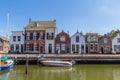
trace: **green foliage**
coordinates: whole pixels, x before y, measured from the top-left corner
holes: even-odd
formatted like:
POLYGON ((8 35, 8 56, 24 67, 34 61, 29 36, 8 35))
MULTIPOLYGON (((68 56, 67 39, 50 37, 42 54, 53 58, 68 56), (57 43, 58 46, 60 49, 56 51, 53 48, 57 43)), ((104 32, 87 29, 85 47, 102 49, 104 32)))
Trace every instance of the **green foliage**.
POLYGON ((111 30, 108 34, 111 36, 116 36, 118 32, 119 34, 120 32, 120 30, 118 29, 116 30, 111 30))

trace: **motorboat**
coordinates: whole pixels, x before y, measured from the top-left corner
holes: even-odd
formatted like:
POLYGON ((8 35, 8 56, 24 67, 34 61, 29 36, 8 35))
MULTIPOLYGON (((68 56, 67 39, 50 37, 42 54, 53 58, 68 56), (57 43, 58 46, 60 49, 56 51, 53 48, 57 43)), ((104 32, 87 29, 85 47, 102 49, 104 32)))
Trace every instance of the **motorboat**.
MULTIPOLYGON (((11 68, 14 64, 14 61, 12 59, 8 59, 8 55, 4 55, 6 56, 0 58, 0 71, 6 70, 11 68)), ((0 56, 1 56, 1 55, 0 54, 0 56)))
POLYGON ((72 62, 66 61, 60 61, 54 60, 46 61, 48 60, 45 60, 41 61, 42 64, 46 66, 53 66, 64 67, 68 67, 72 66, 72 62))
POLYGON ((4 61, 0 61, 0 71, 6 70, 11 68, 12 66, 13 68, 14 62, 14 61, 10 59, 4 61))

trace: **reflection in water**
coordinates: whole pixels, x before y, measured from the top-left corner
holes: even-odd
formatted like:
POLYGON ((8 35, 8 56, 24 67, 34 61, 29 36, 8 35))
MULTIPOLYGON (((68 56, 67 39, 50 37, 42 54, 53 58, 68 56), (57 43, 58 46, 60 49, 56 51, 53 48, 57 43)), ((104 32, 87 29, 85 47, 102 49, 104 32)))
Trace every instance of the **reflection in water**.
POLYGON ((14 66, 13 70, 5 72, 0 74, 0 80, 119 80, 120 78, 120 65, 76 65, 72 67, 68 68, 60 67, 44 67, 36 65, 32 66, 33 65, 30 65, 28 71, 29 71, 27 76, 26 74, 25 76, 25 66, 23 65, 17 65, 19 66, 14 66))

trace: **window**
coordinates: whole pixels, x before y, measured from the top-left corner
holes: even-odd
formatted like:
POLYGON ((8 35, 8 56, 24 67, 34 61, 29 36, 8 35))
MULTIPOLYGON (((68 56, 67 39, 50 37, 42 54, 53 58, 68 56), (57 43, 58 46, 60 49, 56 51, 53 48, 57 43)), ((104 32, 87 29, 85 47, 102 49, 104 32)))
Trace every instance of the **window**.
POLYGON ((56 49, 57 51, 60 47, 60 44, 56 44, 56 49))
POLYGON ((72 52, 75 52, 75 45, 72 45, 72 52))
POLYGON ((21 41, 21 36, 18 36, 18 42, 21 41))
POLYGON ((76 52, 80 53, 79 52, 79 45, 76 45, 76 52))
POLYGON ((27 40, 30 40, 30 33, 27 33, 27 40))
POLYGON ((53 39, 53 33, 47 33, 48 40, 49 39, 53 39))
POLYGON ((2 51, 3 50, 1 45, 0 47, 0 51, 2 51))
POLYGON ((26 44, 26 51, 29 51, 30 47, 29 44, 26 44))
POLYGON ((106 48, 107 53, 108 52, 110 51, 110 47, 108 45, 106 48))
POLYGON ((81 45, 81 50, 84 50, 84 45, 81 45))
POLYGON ((120 38, 117 38, 117 43, 120 43, 120 38))
POLYGON ((16 40, 16 36, 13 36, 13 42, 17 41, 16 40))
POLYGON ((114 48, 116 52, 120 52, 120 45, 115 45, 114 47, 116 48, 114 48))
POLYGON ((76 42, 79 42, 79 36, 76 36, 76 42))
POLYGON ((64 51, 65 49, 65 44, 62 44, 61 46, 61 50, 64 51))
POLYGON ((91 49, 93 49, 93 45, 91 43, 91 49))
POLYGON ((36 40, 37 37, 35 31, 33 34, 33 40, 36 40))
POLYGON ((43 32, 40 32, 40 38, 41 40, 45 38, 44 37, 43 32))
POLYGON ((34 28, 38 27, 38 26, 37 22, 34 22, 33 26, 34 28))
POLYGON ((97 37, 95 36, 93 36, 92 39, 92 41, 97 41, 97 37))
POLYGON ((106 38, 103 39, 104 43, 108 43, 108 39, 106 38))
POLYGON ((20 45, 16 44, 16 51, 19 51, 19 46, 20 45))
POLYGON ((91 36, 88 36, 87 38, 87 42, 91 42, 91 36))
POLYGON ((97 45, 95 45, 95 51, 99 50, 97 49, 97 45))
POLYGON ((60 39, 60 41, 65 41, 65 36, 61 36, 60 39))
POLYGON ((34 51, 37 51, 37 44, 35 42, 34 47, 34 51))
POLYGON ((14 45, 11 45, 10 48, 11 51, 14 51, 14 45))

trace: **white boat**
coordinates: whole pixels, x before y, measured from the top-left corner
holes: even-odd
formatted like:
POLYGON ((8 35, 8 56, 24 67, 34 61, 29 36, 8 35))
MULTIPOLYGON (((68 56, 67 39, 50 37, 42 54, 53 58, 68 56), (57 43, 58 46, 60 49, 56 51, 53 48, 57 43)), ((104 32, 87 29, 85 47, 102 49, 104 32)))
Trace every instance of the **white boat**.
POLYGON ((14 61, 10 59, 9 59, 5 61, 1 61, 0 64, 0 71, 6 70, 11 68, 12 66, 13 68, 14 62, 14 61))
POLYGON ((58 66, 63 67, 68 67, 72 66, 72 62, 66 61, 55 61, 51 60, 53 61, 41 61, 42 64, 46 66, 57 66, 60 67, 58 66))

